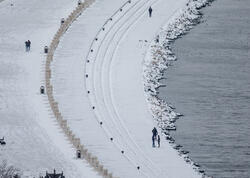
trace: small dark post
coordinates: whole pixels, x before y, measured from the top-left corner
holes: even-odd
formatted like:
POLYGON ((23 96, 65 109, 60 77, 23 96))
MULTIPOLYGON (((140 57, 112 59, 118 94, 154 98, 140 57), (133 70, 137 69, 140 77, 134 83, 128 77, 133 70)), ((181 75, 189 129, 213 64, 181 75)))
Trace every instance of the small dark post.
POLYGON ((48 53, 48 49, 49 50, 47 45, 46 47, 45 45, 44 49, 44 53, 48 53))
POLYGON ((4 139, 4 136, 1 140, 0 138, 0 144, 2 145, 6 145, 6 143, 4 139))
POLYGON ((158 34, 155 41, 157 42, 155 43, 159 43, 159 35, 158 34))
POLYGON ((44 94, 45 93, 45 89, 44 86, 41 86, 40 89, 40 94, 44 94))
POLYGON ((61 24, 64 24, 65 20, 63 17, 61 20, 61 24))
POLYGON ((77 150, 76 155, 77 153, 77 158, 79 158, 80 160, 81 156, 81 150, 77 150))
POLYGON ((81 5, 82 3, 82 1, 80 0, 78 0, 78 5, 81 5))

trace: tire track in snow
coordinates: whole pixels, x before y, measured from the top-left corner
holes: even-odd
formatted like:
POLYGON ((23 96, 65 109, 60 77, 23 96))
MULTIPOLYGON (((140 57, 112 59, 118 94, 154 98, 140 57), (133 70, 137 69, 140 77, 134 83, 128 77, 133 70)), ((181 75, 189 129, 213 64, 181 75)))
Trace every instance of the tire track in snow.
MULTIPOLYGON (((110 138, 113 136, 113 133, 110 133, 110 130, 113 130, 109 128, 108 124, 106 124, 103 126, 102 127, 107 137, 110 138)), ((91 44, 89 51, 86 58, 87 59, 87 63, 91 61, 88 60, 91 59, 92 59, 90 56, 91 53, 93 48, 94 50, 96 42, 95 44, 96 39, 94 39, 91 44)), ((104 120, 99 118, 103 118, 98 110, 96 110, 95 113, 98 123, 103 122, 103 121, 104 120)), ((106 21, 103 26, 106 28, 106 24, 107 26, 111 20, 112 21, 115 16, 119 10, 117 10, 111 17, 111 18, 106 21)), ((94 91, 94 87, 91 84, 93 83, 89 82, 88 81, 90 80, 85 80, 86 84, 86 92, 87 90, 90 91, 87 88, 88 84, 88 82, 91 89, 91 91, 94 91)), ((130 157, 128 157, 126 153, 125 153, 124 157, 136 167, 139 164, 134 163, 134 161, 132 161, 130 157)), ((119 151, 123 150, 123 146, 122 148, 116 141, 115 143, 113 142, 116 147, 119 151)), ((97 34, 96 37, 96 38, 102 35, 102 33, 100 32, 104 31, 104 29, 100 29, 97 34)), ((90 100, 92 105, 90 106, 95 106, 92 104, 97 102, 91 101, 91 97, 89 95, 89 100, 90 100)), ((109 33, 111 30, 115 24, 116 23, 113 23, 108 31, 109 33)), ((128 3, 130 3, 130 0, 126 2, 120 9, 124 7, 128 3)), ((121 17, 120 16, 116 22, 120 20, 127 12, 124 13, 121 17)), ((132 7, 128 9, 128 11, 138 3, 140 1, 137 1, 132 7)), ((90 73, 91 71, 93 75, 92 75, 89 77, 94 76, 94 70, 91 70, 90 68, 90 73)), ((89 73, 87 72, 86 72, 88 69, 86 65, 85 67, 85 73, 89 73)), ((101 46, 102 45, 99 45, 97 50, 98 52, 101 46)), ((96 60, 96 56, 95 58, 94 56, 92 62, 96 60)), ((104 37, 108 34, 106 33, 105 33, 104 37)), ((96 101, 96 97, 95 95, 95 99, 96 101)), ((144 176, 146 176, 145 173, 144 176)), ((102 41, 101 44, 103 41, 102 39, 102 41)), ((96 63, 92 63, 94 64, 96 63)), ((120 144, 122 144, 121 142, 120 144)))
MULTIPOLYGON (((131 142, 126 144, 132 144, 130 145, 129 145, 131 150, 135 147, 138 149, 141 155, 140 161, 144 163, 145 161, 144 159, 149 162, 149 165, 145 165, 152 170, 158 172, 162 172, 155 165, 152 160, 151 160, 146 156, 142 150, 135 141, 130 134, 128 129, 126 127, 117 110, 116 106, 114 103, 114 99, 112 95, 110 81, 111 74, 110 71, 110 67, 115 53, 120 42, 129 29, 143 16, 148 7, 147 5, 146 9, 143 9, 141 14, 140 12, 137 17, 133 19, 131 23, 125 28, 124 32, 123 32, 119 34, 120 30, 120 29, 126 25, 122 25, 115 33, 109 41, 108 44, 111 44, 112 41, 114 41, 115 36, 119 36, 118 41, 116 41, 116 44, 114 49, 112 49, 110 58, 108 57, 110 60, 106 61, 108 62, 107 66, 103 65, 102 64, 102 69, 103 75, 108 74, 108 76, 106 80, 103 76, 102 82, 103 87, 106 84, 104 83, 108 83, 106 90, 102 87, 104 99, 106 106, 113 106, 111 110, 110 107, 106 107, 109 109, 109 113, 114 117, 114 121, 116 117, 117 118, 119 123, 117 123, 118 126, 121 125, 126 134, 129 138, 131 142), (104 92, 108 93, 108 97, 105 98, 104 92), (106 71, 104 70, 107 69, 106 71)), ((105 58, 111 45, 110 45, 106 47, 105 52, 105 54, 100 58, 105 58)), ((148 6, 152 6, 155 3, 159 1, 157 0, 153 2, 148 6)), ((138 155, 135 151, 133 155, 138 157, 138 155)), ((157 177, 160 175, 156 173, 157 177)))
MULTIPOLYGON (((115 126, 108 126, 108 124, 104 124, 106 125, 102 126, 105 131, 105 132, 109 139, 110 138, 115 134, 111 133, 110 134, 110 130, 112 130, 112 129, 105 127, 107 126, 113 128, 115 128, 115 126)), ((99 118, 103 118, 100 113, 102 113, 97 111, 99 110, 96 110, 95 115, 96 113, 98 122, 102 122, 103 120, 99 118)), ((119 142, 116 142, 114 143, 116 147, 120 150, 123 150, 123 147, 119 146, 123 143, 122 142, 118 143, 119 142)), ((139 164, 133 163, 135 162, 131 160, 131 157, 128 157, 126 153, 125 155, 124 155, 126 159, 128 159, 135 167, 139 164)), ((112 25, 108 31, 109 33, 113 27, 115 24, 115 23, 113 24, 112 25)), ((94 88, 91 84, 92 84, 93 83, 89 82, 90 84, 88 84, 92 87, 91 89, 93 92, 94 88)), ((94 76, 94 70, 91 70, 90 68, 90 73, 91 71, 93 75, 90 76, 94 76)), ((97 100, 95 95, 95 100, 91 102, 92 104, 97 102, 94 101, 97 100)), ((124 15, 124 14, 116 21, 116 22, 120 20, 124 15)), ((100 49, 101 45, 100 46, 99 44, 97 52, 100 49)), ((109 20, 107 21, 106 21, 104 25, 108 25, 107 24, 109 20)), ((131 8, 136 5, 139 1, 138 2, 134 4, 131 8)), ((101 30, 99 31, 97 36, 99 36, 99 33, 103 30, 101 30)), ((93 46, 95 45, 93 42, 91 47, 95 47, 93 46)), ((96 59, 96 58, 95 56, 94 59, 94 63, 96 59)), ((88 60, 89 58, 89 54, 87 58, 88 60)), ((104 36, 104 38, 107 34, 107 33, 104 36)), ((90 50, 94 48, 92 48, 89 50, 92 51, 90 50)), ((125 15, 127 13, 126 11, 125 15)), ((112 18, 114 16, 113 14, 112 18)), ((88 83, 88 81, 85 82, 88 83)), ((88 86, 87 83, 86 86, 88 86)), ((90 100, 92 99, 90 98, 89 98, 90 100)), ((121 140, 116 140, 119 141, 121 140)), ((90 54, 90 52, 88 53, 90 54)), ((95 62, 94 64, 96 64, 95 62)), ((85 70, 87 70, 86 68, 85 70)))
MULTIPOLYGON (((98 96, 95 96, 95 99, 92 103, 96 100, 96 101, 101 98, 101 101, 99 101, 99 106, 100 106, 104 105, 106 108, 99 107, 102 112, 95 111, 100 119, 101 118, 100 113, 106 113, 107 117, 111 115, 112 122, 111 120, 110 123, 112 126, 108 126, 115 128, 121 138, 121 142, 120 144, 128 146, 131 151, 132 149, 132 157, 135 156, 140 156, 140 162, 142 162, 141 165, 143 165, 149 169, 151 169, 151 172, 154 176, 158 174, 153 171, 161 172, 156 170, 159 168, 156 168, 151 160, 150 160, 144 155, 142 151, 135 142, 132 138, 119 115, 113 103, 113 99, 110 92, 111 91, 110 86, 109 77, 108 79, 108 83, 109 83, 107 91, 109 97, 105 97, 105 90, 103 87, 106 82, 105 78, 101 83, 96 80, 96 85, 94 82, 92 90, 94 89, 96 92, 98 96), (97 88, 102 88, 102 94, 98 94, 97 88), (136 152, 134 148, 139 151, 140 152, 136 152), (125 131, 122 135, 121 131, 125 131), (95 86, 99 84, 99 85, 100 86, 96 87, 95 86), (112 106, 112 109, 110 109, 110 106, 112 106), (126 141, 126 144, 122 143, 126 141), (118 119, 118 122, 115 120, 118 119), (155 168, 152 169, 152 167, 155 167, 155 168), (125 138, 129 138, 128 140, 125 138), (119 128, 120 126, 120 129, 116 129, 119 128), (124 135, 125 132, 125 137, 124 135)), ((129 20, 134 19, 132 21, 125 30, 125 32, 144 14, 147 9, 143 9, 141 13, 133 19, 132 17, 135 14, 133 14, 128 18, 126 19, 125 24, 120 25, 120 26, 113 35, 113 36, 109 41, 107 47, 104 51, 104 55, 99 58, 102 59, 107 55, 108 48, 110 48, 110 42, 115 39, 114 38, 122 27, 124 27, 129 20)), ((96 76, 101 78, 102 74, 105 74, 106 71, 102 70, 106 68, 103 64, 103 59, 98 66, 95 64, 98 64, 95 60, 95 63, 94 62, 97 72, 101 67, 102 73, 98 72, 99 76, 96 76)), ((100 49, 102 45, 104 40, 106 39, 108 34, 112 29, 105 35, 103 40, 97 51, 99 51, 96 53, 100 53, 100 49)), ((110 61, 108 61, 108 69, 109 69, 113 56, 116 50, 116 47, 112 52, 112 57, 110 61)), ((145 2, 142 6, 137 9, 135 13, 139 13, 137 11, 143 7, 148 3, 151 2, 150 0, 145 2)), ((122 34, 117 43, 121 40, 125 33, 122 33, 122 34)), ((93 59, 99 59, 97 56, 101 54, 97 54, 95 58, 93 59)), ((92 74, 95 75, 93 69, 92 74)), ((158 1, 159 0, 155 0, 154 3, 158 1)), ((109 75, 109 71, 107 74, 109 75)), ((100 109, 95 109, 98 110, 100 109)))

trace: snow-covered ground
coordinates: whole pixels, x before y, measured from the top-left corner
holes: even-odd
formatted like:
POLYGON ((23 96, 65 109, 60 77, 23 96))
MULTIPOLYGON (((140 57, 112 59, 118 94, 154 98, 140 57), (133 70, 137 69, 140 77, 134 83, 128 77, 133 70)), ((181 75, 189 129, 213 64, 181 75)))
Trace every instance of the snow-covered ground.
POLYGON ((7 146, 0 146, 0 161, 7 159, 9 164, 12 164, 23 171, 23 177, 30 177, 44 175, 46 171, 52 172, 54 168, 59 172, 63 170, 66 176, 71 178, 82 177, 99 177, 85 161, 75 159, 75 151, 66 139, 57 125, 50 110, 46 96, 39 95, 39 88, 44 82, 44 67, 45 57, 43 53, 43 47, 49 44, 54 34, 59 27, 61 18, 67 16, 77 6, 77 1, 65 0, 45 0, 41 1, 29 0, 5 0, 0 3, 0 137, 4 136, 7 142, 7 146), (25 52, 24 42, 31 39, 31 52, 25 52))
POLYGON ((52 70, 52 83, 54 87, 54 95, 59 104, 59 108, 64 118, 68 120, 69 126, 91 152, 98 157, 101 162, 116 176, 123 177, 175 177, 181 178, 202 177, 192 169, 191 165, 187 164, 169 144, 162 136, 161 148, 152 148, 151 144, 151 130, 155 124, 153 120, 144 95, 143 76, 143 61, 150 43, 154 38, 156 34, 180 8, 184 8, 186 0, 175 1, 173 0, 137 0, 127 5, 110 20, 108 21, 103 30, 98 33, 104 23, 125 1, 121 0, 99 0, 84 12, 72 25, 60 41, 58 48, 55 53, 52 70), (153 9, 153 14, 152 18, 148 18, 148 9, 150 5, 153 9), (113 137, 113 141, 109 140, 113 137))
MULTIPOLYGON (((101 163, 116 176, 123 177, 148 177, 191 178, 202 177, 194 171, 191 165, 186 163, 162 136, 161 148, 152 148, 151 138, 152 134, 151 130, 156 125, 149 109, 144 93, 143 66, 145 57, 152 41, 163 26, 186 4, 187 0, 133 0, 129 3, 124 0, 98 0, 83 12, 63 36, 56 51, 52 65, 52 83, 54 87, 54 95, 59 104, 60 111, 75 134, 93 155, 97 156, 101 163), (151 5, 153 9, 152 19, 148 15, 148 9, 151 5), (121 10, 119 8, 126 3, 121 10)), ((39 89, 44 83, 45 56, 43 52, 44 45, 49 45, 60 24, 60 19, 67 16, 77 6, 77 1, 65 0, 45 0, 41 1, 29 0, 0 0, 0 118, 0 137, 5 136, 7 146, 0 146, 0 161, 5 159, 23 171, 24 177, 33 177, 55 169, 59 172, 63 170, 67 178, 90 177, 100 177, 84 160, 76 160, 75 151, 58 126, 54 118, 45 95, 40 95, 39 89), (31 39, 31 52, 25 52, 24 42, 31 39)))

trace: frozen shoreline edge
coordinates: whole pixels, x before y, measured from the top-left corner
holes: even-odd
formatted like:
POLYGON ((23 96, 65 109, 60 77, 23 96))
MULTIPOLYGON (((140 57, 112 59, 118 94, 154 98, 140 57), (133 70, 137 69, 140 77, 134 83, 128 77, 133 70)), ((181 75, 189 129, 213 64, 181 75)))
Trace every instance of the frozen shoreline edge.
POLYGON ((144 60, 143 69, 143 74, 144 92, 148 105, 150 111, 153 117, 153 118, 161 132, 165 134, 167 139, 174 149, 178 150, 180 156, 182 156, 185 161, 193 166, 194 169, 204 177, 208 177, 198 164, 194 163, 188 155, 186 151, 182 150, 180 145, 176 145, 173 138, 170 136, 169 131, 172 130, 176 130, 175 121, 182 115, 174 111, 175 108, 165 101, 158 97, 158 88, 164 86, 159 81, 164 78, 164 73, 166 69, 170 66, 173 61, 176 61, 176 57, 172 50, 172 45, 174 41, 184 35, 195 26, 200 23, 202 16, 200 10, 213 2, 215 0, 187 0, 185 7, 175 14, 167 23, 158 34, 155 40, 151 42, 144 60))

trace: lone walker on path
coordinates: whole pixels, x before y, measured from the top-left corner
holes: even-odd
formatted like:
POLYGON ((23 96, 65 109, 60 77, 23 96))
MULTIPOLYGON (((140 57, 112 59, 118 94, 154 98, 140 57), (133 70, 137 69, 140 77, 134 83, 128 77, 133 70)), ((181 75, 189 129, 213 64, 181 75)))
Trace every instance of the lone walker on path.
POLYGON ((155 143, 156 137, 158 133, 157 129, 154 127, 152 131, 153 135, 152 136, 152 147, 155 147, 155 143))
POLYGON ((151 5, 148 10, 149 12, 149 17, 153 16, 152 15, 152 10, 153 12, 151 5))

